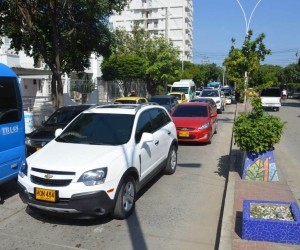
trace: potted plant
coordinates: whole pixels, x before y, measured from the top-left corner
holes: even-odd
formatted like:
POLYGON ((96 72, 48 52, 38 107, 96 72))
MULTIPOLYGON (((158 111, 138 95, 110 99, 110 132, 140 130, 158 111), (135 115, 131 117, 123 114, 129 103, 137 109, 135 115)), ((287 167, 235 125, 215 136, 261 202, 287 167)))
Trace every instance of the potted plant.
POLYGON ((243 224, 242 239, 246 240, 263 241, 291 244, 300 244, 300 227, 299 229, 300 214, 299 209, 296 202, 267 201, 257 200, 244 200, 243 207, 243 224))
POLYGON ((273 152, 275 144, 279 143, 286 122, 283 122, 277 117, 264 112, 260 97, 253 97, 252 102, 253 110, 249 113, 239 115, 234 122, 233 130, 235 142, 240 149, 245 152, 243 173, 242 174, 242 178, 248 180, 277 181, 278 177, 273 152))

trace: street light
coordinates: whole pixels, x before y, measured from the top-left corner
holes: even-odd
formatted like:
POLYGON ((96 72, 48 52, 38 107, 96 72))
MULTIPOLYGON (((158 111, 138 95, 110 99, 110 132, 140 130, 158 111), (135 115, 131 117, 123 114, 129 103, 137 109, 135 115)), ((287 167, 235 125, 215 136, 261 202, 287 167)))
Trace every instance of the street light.
MULTIPOLYGON (((241 8, 244 16, 246 28, 246 35, 245 39, 249 39, 248 35, 251 19, 256 8, 261 1, 261 0, 258 1, 251 13, 249 20, 248 21, 244 10, 240 2, 238 1, 240 0, 236 0, 241 8)), ((245 91, 244 100, 245 110, 246 108, 246 92, 248 81, 248 73, 246 70, 245 75, 245 87, 244 85, 245 91)))

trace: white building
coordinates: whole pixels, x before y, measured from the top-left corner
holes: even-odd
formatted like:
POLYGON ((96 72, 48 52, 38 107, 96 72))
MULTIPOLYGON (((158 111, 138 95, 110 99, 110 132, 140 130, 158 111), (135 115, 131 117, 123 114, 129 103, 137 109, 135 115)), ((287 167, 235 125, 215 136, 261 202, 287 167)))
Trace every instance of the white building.
MULTIPOLYGON (((10 39, 6 37, 0 37, 3 43, 0 47, 0 62, 6 65, 11 68, 16 73, 19 78, 22 94, 25 106, 29 106, 32 108, 37 105, 39 105, 39 101, 45 102, 45 100, 49 100, 51 95, 51 83, 52 73, 46 65, 46 64, 41 61, 36 65, 34 65, 34 61, 32 57, 25 56, 25 52, 21 51, 17 54, 14 50, 9 50, 10 44, 10 39), (26 100, 28 103, 28 100, 32 100, 33 103, 26 105, 26 100)), ((90 58, 90 62, 91 64, 90 68, 86 69, 85 73, 92 82, 101 77, 102 73, 100 67, 102 61, 102 57, 98 58, 93 53, 90 58)), ((62 76, 62 80, 64 85, 64 93, 68 93, 70 87, 69 83, 71 79, 77 79, 77 76, 75 72, 72 72, 69 78, 66 74, 62 76)), ((66 105, 71 103, 65 103, 66 105)), ((53 109, 50 107, 51 111, 53 109)))
POLYGON ((119 27, 124 27, 126 31, 131 31, 134 21, 139 21, 141 27, 148 31, 152 35, 164 34, 167 38, 172 40, 175 46, 179 47, 181 54, 181 60, 190 61, 193 55, 192 52, 193 45, 192 44, 193 37, 192 33, 193 29, 193 4, 192 0, 132 0, 129 5, 120 15, 116 14, 110 17, 110 22, 114 28, 119 27))

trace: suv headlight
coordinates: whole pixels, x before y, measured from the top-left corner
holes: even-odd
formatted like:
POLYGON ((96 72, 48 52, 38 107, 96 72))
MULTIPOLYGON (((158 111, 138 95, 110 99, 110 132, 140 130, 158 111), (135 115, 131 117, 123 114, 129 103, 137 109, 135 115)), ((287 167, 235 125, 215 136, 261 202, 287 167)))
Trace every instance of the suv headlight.
POLYGON ((199 130, 203 130, 208 128, 209 126, 209 122, 206 123, 198 128, 199 130))
POLYGON ((28 167, 26 159, 24 162, 23 160, 21 167, 19 171, 19 175, 22 179, 24 176, 27 176, 28 167))
POLYGON ((101 168, 87 171, 82 174, 78 181, 79 182, 83 182, 86 186, 90 186, 97 185, 101 184, 105 182, 105 179, 107 175, 107 167, 103 168, 101 168))
POLYGON ((25 144, 29 146, 32 146, 31 139, 28 137, 26 137, 25 140, 25 144))

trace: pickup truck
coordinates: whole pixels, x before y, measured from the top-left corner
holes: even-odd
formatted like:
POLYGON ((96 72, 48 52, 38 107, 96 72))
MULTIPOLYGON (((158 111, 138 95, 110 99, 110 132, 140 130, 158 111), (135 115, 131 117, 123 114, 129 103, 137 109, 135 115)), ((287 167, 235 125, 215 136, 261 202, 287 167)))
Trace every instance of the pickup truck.
POLYGON ((274 87, 270 87, 272 88, 263 89, 260 94, 260 96, 263 108, 271 108, 277 111, 279 111, 279 109, 281 106, 281 93, 280 88, 274 87))

